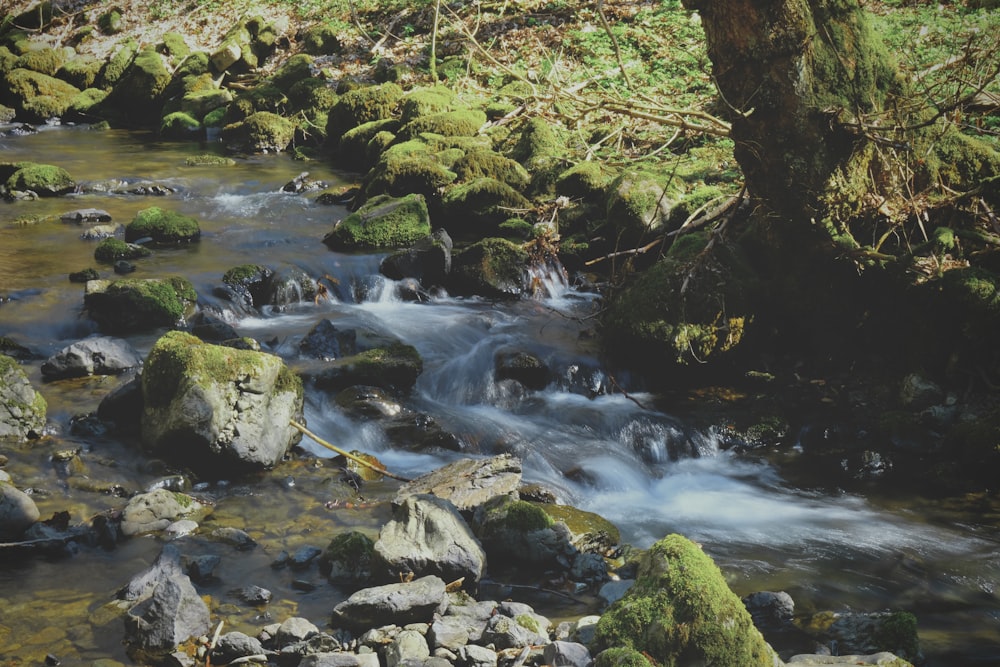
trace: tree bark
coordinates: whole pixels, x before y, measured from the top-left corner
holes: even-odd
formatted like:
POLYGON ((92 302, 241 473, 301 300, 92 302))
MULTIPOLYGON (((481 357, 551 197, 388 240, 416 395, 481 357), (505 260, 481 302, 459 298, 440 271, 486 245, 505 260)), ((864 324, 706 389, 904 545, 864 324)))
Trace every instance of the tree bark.
POLYGON ((859 120, 874 118, 904 86, 895 65, 874 34, 858 0, 682 0, 685 7, 700 11, 716 82, 723 99, 736 113, 732 128, 736 158, 743 169, 750 192, 783 220, 791 222, 828 222, 829 215, 856 210, 864 193, 856 186, 868 170, 871 156, 865 136, 858 132, 859 120))

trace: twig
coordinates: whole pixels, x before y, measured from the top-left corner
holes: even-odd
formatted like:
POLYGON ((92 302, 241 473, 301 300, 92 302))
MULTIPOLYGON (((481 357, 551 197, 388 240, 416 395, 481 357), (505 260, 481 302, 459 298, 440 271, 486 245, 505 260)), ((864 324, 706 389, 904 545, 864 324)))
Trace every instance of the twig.
POLYGON ((346 451, 324 440, 296 421, 290 419, 289 424, 321 445, 361 465, 388 477, 409 483, 411 479, 394 474, 346 451))
POLYGON ((624 397, 631 401, 643 410, 649 410, 649 408, 622 388, 613 375, 609 374, 608 378, 612 385, 621 392, 624 397))
POLYGON ((604 13, 603 8, 604 0, 597 0, 596 10, 603 26, 612 43, 618 66, 626 86, 629 91, 633 90, 633 86, 626 70, 623 60, 619 44, 604 13))
POLYGON ((211 655, 216 646, 224 624, 224 620, 220 620, 216 628, 207 650, 205 658, 205 667, 211 667, 211 655))

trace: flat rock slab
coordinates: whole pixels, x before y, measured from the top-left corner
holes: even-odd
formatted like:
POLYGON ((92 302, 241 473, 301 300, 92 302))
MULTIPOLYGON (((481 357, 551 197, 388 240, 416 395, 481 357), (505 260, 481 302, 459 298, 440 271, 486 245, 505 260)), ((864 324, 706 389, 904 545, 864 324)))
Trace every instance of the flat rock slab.
POLYGON ((449 501, 461 511, 472 510, 495 497, 505 495, 516 496, 521 482, 522 472, 521 462, 519 458, 506 454, 483 460, 467 459, 456 461, 429 473, 403 486, 399 491, 394 502, 401 505, 409 496, 420 494, 430 494, 449 501))

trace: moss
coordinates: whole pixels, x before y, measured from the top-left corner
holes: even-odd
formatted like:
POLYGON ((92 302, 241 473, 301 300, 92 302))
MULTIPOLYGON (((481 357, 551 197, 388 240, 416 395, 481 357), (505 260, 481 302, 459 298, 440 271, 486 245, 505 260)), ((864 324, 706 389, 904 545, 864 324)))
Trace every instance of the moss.
POLYGON ((224 124, 224 119, 227 110, 226 107, 220 107, 205 115, 205 116, 202 120, 202 125, 207 128, 221 128, 224 124))
POLYGON ((87 268, 80 271, 71 272, 68 277, 70 282, 77 283, 85 283, 91 280, 95 280, 99 278, 99 274, 96 269, 91 268, 87 268))
MULTIPOLYGON (((8 378, 15 380, 18 378, 30 388, 32 396, 31 400, 27 402, 18 399, 18 396, 25 397, 20 391, 7 391, 8 402, 3 406, 6 412, 16 417, 16 421, 20 422, 20 431, 25 432, 40 432, 45 424, 47 408, 47 402, 40 393, 31 388, 27 377, 20 365, 15 359, 0 352, 0 380, 8 378)), ((0 344, 4 340, 0 339, 0 344)))
POLYGON ((201 154, 199 155, 186 158, 185 163, 188 166, 232 166, 236 164, 236 161, 228 157, 212 154, 201 154))
POLYGON ((429 88, 419 88, 409 91, 403 98, 401 104, 401 121, 407 123, 419 117, 446 111, 452 107, 456 100, 454 92, 446 86, 437 85, 429 88))
POLYGON ((213 88, 190 90, 184 93, 180 102, 180 111, 195 119, 201 119, 213 110, 224 107, 231 103, 233 98, 229 90, 213 88))
POLYGON ((924 180, 930 185, 941 183, 955 189, 966 190, 973 188, 982 181, 1000 173, 1000 153, 993 144, 981 138, 964 134, 952 127, 943 132, 936 132, 933 137, 934 142, 924 166, 927 172, 924 180))
POLYGON ((881 619, 877 626, 877 630, 873 640, 875 644, 884 650, 891 651, 911 660, 916 659, 919 655, 919 642, 917 630, 917 619, 911 612, 896 611, 881 619))
POLYGON ((294 123, 274 113, 263 111, 250 114, 244 121, 229 125, 223 128, 222 136, 224 141, 255 152, 280 152, 286 149, 291 143, 294 137, 295 127, 294 123))
POLYGON ((311 78, 314 59, 309 55, 302 53, 292 56, 283 62, 267 80, 270 84, 287 94, 294 85, 302 80, 311 78))
POLYGON ((457 179, 456 174, 442 166, 424 143, 419 141, 409 141, 392 146, 384 152, 374 166, 365 177, 362 187, 363 199, 382 194, 401 196, 412 193, 422 194, 429 202, 438 198, 440 189, 457 179))
POLYGON ((598 540, 613 545, 620 543, 620 533, 615 525, 600 515, 582 510, 568 505, 544 504, 539 506, 553 521, 563 521, 575 536, 583 536, 585 540, 590 541, 598 540))
POLYGON ((194 218, 172 211, 165 210, 158 207, 151 207, 139 211, 131 222, 125 227, 125 241, 134 241, 141 238, 148 237, 152 239, 153 243, 163 245, 172 245, 197 241, 200 237, 200 228, 198 223, 194 218))
POLYGON ((149 122, 154 114, 158 117, 160 97, 172 78, 159 54, 152 48, 147 48, 138 52, 127 69, 116 83, 112 95, 114 104, 123 111, 130 121, 141 124, 149 122))
POLYGON ((394 116, 403 93, 399 85, 394 83, 387 83, 376 86, 371 86, 351 90, 341 95, 328 114, 327 135, 331 140, 337 141, 347 131, 361 124, 394 116))
POLYGON ((56 77, 81 90, 89 89, 95 82, 100 71, 102 64, 100 60, 78 57, 69 60, 57 71, 56 77))
POLYGON ((483 111, 476 109, 441 112, 419 117, 405 124, 400 131, 400 137, 404 139, 412 139, 425 132, 429 132, 443 136, 475 136, 486 123, 486 116, 483 111))
POLYGON ((173 64, 181 62, 190 55, 191 51, 184 38, 180 33, 174 32, 168 32, 163 35, 160 42, 156 48, 157 52, 161 53, 168 56, 173 64))
POLYGON ((95 247, 94 256, 95 260, 106 263, 112 263, 119 260, 128 260, 151 256, 151 251, 141 246, 130 244, 116 238, 105 238, 95 247))
POLYGON ((545 629, 541 627, 541 626, 537 619, 529 614, 519 614, 514 619, 517 625, 534 633, 540 635, 545 633, 545 629))
POLYGON ((380 195, 371 199, 355 212, 344 218, 324 240, 329 247, 339 250, 385 248, 409 245, 427 236, 432 232, 425 198, 419 194, 412 194, 398 199, 387 195, 380 195))
POLYGON ((442 208, 445 216, 444 225, 453 237, 481 237, 495 232, 500 224, 517 212, 527 212, 532 208, 530 202, 515 189, 504 183, 492 178, 478 178, 470 182, 454 186, 447 189, 442 199, 442 208))
POLYGON ((335 28, 328 24, 318 24, 308 29, 303 36, 301 42, 303 50, 308 54, 317 55, 334 55, 341 52, 342 47, 335 28))
POLYGON ((97 25, 101 32, 106 35, 112 35, 120 33, 123 28, 123 18, 120 10, 116 8, 112 8, 99 16, 97 20, 97 25))
POLYGON ((367 579, 370 574, 374 552, 374 542, 366 535, 358 531, 348 531, 335 535, 318 561, 321 573, 335 581, 347 580, 352 581, 367 579))
POLYGON ((362 124, 347 131, 340 137, 338 149, 338 153, 345 165, 360 171, 369 168, 382 155, 380 150, 377 155, 369 152, 368 145, 378 133, 387 132, 395 139, 394 133, 399 130, 400 124, 397 119, 383 119, 362 124))
POLYGON ((11 52, 7 46, 0 46, 0 75, 5 74, 14 69, 14 64, 17 60, 18 56, 11 52))
POLYGON ((49 118, 62 116, 80 90, 64 81, 41 73, 25 69, 14 69, 6 75, 7 93, 15 107, 28 116, 28 120, 40 122, 49 118))
POLYGON ((605 649, 595 657, 594 667, 654 667, 654 664, 642 653, 633 649, 627 648, 620 647, 605 649))
POLYGON ((113 54, 105 64, 98 78, 97 86, 109 90, 115 86, 132 62, 139 50, 138 42, 132 38, 128 38, 122 44, 113 54))
POLYGON ((44 48, 32 50, 17 58, 13 65, 13 69, 21 68, 37 72, 51 76, 54 76, 63 65, 66 59, 65 53, 61 50, 46 47, 44 48))
POLYGON ((65 169, 57 166, 32 163, 20 163, 18 167, 8 179, 5 184, 8 190, 15 191, 32 191, 41 196, 56 196, 70 192, 76 188, 76 183, 65 169))
POLYGON ((103 329, 118 332, 141 331, 159 327, 170 327, 178 323, 197 300, 197 296, 190 282, 180 276, 167 279, 125 279, 102 285, 96 285, 93 290, 90 283, 84 301, 91 315, 103 329))
POLYGON ((448 286, 450 291, 457 295, 479 295, 491 298, 508 298, 520 296, 523 290, 524 274, 529 259, 527 253, 521 246, 500 238, 486 238, 468 247, 453 258, 452 272, 449 277, 448 286))
MULTIPOLYGON (((309 114, 315 115, 320 112, 327 113, 340 98, 332 85, 322 78, 309 77, 296 82, 292 85, 287 94, 293 108, 302 110, 309 114)), ((325 132, 325 120, 323 126, 325 132)))
POLYGON ((547 120, 538 117, 530 119, 522 130, 511 156, 527 168, 529 172, 547 168, 559 162, 566 154, 566 145, 547 120))
POLYGON ((185 139, 190 138, 199 134, 201 130, 201 123, 195 118, 184 112, 174 112, 164 117, 161 122, 159 131, 160 136, 169 139, 185 139))
POLYGON ((423 369, 422 359, 414 347, 398 342, 394 342, 386 346, 364 351, 356 355, 334 362, 331 376, 317 383, 329 388, 341 389, 355 385, 370 385, 394 391, 410 391, 423 369))
POLYGON ((554 525, 554 521, 543 508, 536 504, 520 500, 512 500, 493 507, 487 519, 493 531, 503 531, 508 530, 523 533, 529 533, 550 528, 554 525))
POLYGON ((608 188, 614 177, 614 173, 607 167, 599 162, 587 161, 579 163, 560 173, 556 181, 556 192, 560 195, 592 201, 603 201, 608 188))
POLYGON ((678 236, 668 250, 668 256, 677 261, 686 263, 694 261, 705 249, 708 245, 711 236, 706 232, 692 232, 678 236))
POLYGON ((655 663, 669 667, 691 664, 732 665, 770 667, 773 663, 772 652, 754 626, 749 614, 738 597, 729 589, 721 572, 699 546, 679 535, 670 535, 652 546, 642 558, 635 583, 625 596, 610 607, 598 623, 591 648, 594 652, 610 648, 627 648, 647 654, 655 663))
POLYGON ((460 159, 456 161, 452 168, 458 176, 458 180, 465 182, 474 180, 478 178, 487 177, 500 181, 513 188, 520 189, 527 187, 530 181, 530 176, 521 164, 491 150, 481 149, 467 151, 460 159))
POLYGON ((234 267, 226 271, 222 279, 224 283, 232 287, 245 287, 249 284, 259 282, 272 274, 271 270, 261 265, 255 264, 247 264, 234 267))

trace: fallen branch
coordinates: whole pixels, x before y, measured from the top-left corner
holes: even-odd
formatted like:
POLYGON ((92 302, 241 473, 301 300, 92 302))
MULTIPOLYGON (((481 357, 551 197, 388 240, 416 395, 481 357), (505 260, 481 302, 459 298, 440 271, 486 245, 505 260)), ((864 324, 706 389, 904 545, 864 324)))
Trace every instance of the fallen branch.
POLYGON ((289 424, 322 446, 333 451, 342 456, 387 477, 405 482, 409 482, 413 480, 392 473, 344 450, 324 440, 309 430, 303 425, 293 420, 289 420, 289 424))

